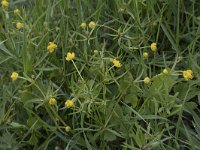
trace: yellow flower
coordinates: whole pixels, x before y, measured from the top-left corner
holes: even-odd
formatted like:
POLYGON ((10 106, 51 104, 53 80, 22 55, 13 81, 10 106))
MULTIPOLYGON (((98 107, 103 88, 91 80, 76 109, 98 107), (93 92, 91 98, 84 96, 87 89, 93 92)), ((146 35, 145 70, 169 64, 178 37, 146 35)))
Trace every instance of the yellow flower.
POLYGON ((16 24, 16 28, 19 29, 23 28, 23 24, 19 22, 16 24))
POLYGON ((99 52, 98 50, 94 50, 94 54, 96 55, 100 53, 99 52))
POLYGON ((6 0, 2 0, 2 2, 1 3, 4 8, 7 8, 9 6, 9 2, 6 0))
POLYGON ((18 74, 17 72, 13 72, 10 77, 12 77, 10 78, 14 81, 17 80, 19 75, 18 74))
POLYGON ((57 102, 55 98, 50 98, 48 102, 49 102, 50 105, 56 105, 57 102))
POLYGON ((65 129, 66 132, 70 132, 71 131, 71 127, 70 126, 66 126, 65 129))
POLYGON ((164 69, 163 72, 163 74, 168 74, 170 72, 166 69, 164 69))
POLYGON ((47 49, 50 53, 54 52, 54 51, 57 47, 57 45, 55 43, 51 42, 49 42, 48 45, 47 49))
POLYGON ((96 23, 92 21, 89 23, 89 28, 94 29, 96 25, 96 23))
POLYGON ((70 61, 74 59, 75 57, 75 53, 74 52, 70 53, 72 52, 68 52, 65 58, 67 61, 70 61))
POLYGON ((156 43, 152 43, 151 46, 151 50, 154 52, 158 51, 157 50, 157 44, 156 43))
POLYGON ((187 70, 183 71, 183 76, 185 80, 189 80, 193 79, 193 74, 192 70, 187 70))
POLYGON ((74 106, 74 102, 71 100, 66 100, 65 105, 67 108, 70 108, 74 106))
POLYGON ((15 9, 14 12, 15 15, 19 15, 20 14, 20 10, 19 9, 15 9))
POLYGON ((120 62, 121 61, 119 61, 115 59, 114 58, 112 62, 115 67, 120 68, 122 66, 120 62))
POLYGON ((146 59, 149 57, 148 53, 146 52, 143 53, 143 58, 146 59))
POLYGON ((146 85, 147 84, 150 83, 151 79, 149 77, 145 77, 143 81, 146 85))
POLYGON ((82 23, 81 24, 81 28, 85 29, 87 26, 88 25, 84 22, 82 23))

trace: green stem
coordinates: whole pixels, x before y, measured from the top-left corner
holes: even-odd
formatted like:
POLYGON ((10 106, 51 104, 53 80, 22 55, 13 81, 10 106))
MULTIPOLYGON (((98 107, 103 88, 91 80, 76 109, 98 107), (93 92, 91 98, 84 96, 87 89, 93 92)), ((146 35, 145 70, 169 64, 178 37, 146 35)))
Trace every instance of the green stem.
POLYGON ((83 82, 85 82, 77 67, 74 61, 72 59, 73 64, 79 75, 83 82))

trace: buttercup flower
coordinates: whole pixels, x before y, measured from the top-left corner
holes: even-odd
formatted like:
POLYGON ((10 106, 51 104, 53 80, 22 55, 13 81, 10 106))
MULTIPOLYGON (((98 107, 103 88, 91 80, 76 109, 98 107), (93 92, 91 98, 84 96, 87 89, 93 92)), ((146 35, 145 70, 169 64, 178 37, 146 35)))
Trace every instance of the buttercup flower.
POLYGON ((23 24, 19 22, 17 23, 16 24, 16 28, 19 29, 23 28, 23 24))
POLYGON ((149 77, 145 77, 143 81, 146 85, 147 84, 150 83, 151 79, 149 77))
POLYGON ((157 50, 157 44, 156 43, 152 43, 151 46, 151 50, 154 52, 158 51, 157 50))
POLYGON ((87 26, 88 25, 84 22, 82 23, 81 24, 81 28, 85 29, 87 26))
POLYGON ((193 74, 192 70, 188 69, 188 70, 183 71, 183 76, 185 80, 189 80, 193 79, 193 74))
POLYGON ((49 102, 50 105, 55 105, 57 102, 55 98, 50 98, 48 102, 49 102))
POLYGON ((14 12, 15 15, 19 15, 20 14, 20 10, 19 9, 15 9, 14 12))
POLYGON ((147 59, 149 56, 147 52, 144 52, 143 54, 143 58, 147 59))
POLYGON ((17 72, 13 72, 10 77, 12 77, 10 78, 14 81, 17 80, 19 75, 18 74, 17 72))
POLYGON ((66 132, 70 132, 71 131, 71 127, 70 126, 66 126, 65 129, 66 132))
POLYGON ((67 108, 70 108, 74 106, 74 102, 71 100, 66 100, 65 105, 67 108))
POLYGON ((163 72, 163 74, 168 74, 169 73, 167 69, 164 69, 163 72))
POLYGON ((114 58, 112 62, 115 67, 120 68, 122 66, 120 62, 121 61, 119 61, 115 59, 114 58))
POLYGON ((68 52, 65 58, 67 61, 70 61, 74 59, 75 57, 75 53, 73 52, 68 52))
POLYGON ((2 2, 1 3, 4 8, 7 8, 9 6, 9 2, 6 0, 2 0, 2 2))
POLYGON ((92 21, 89 23, 89 28, 94 29, 96 25, 96 23, 92 21))
POLYGON ((48 45, 47 49, 50 53, 54 52, 54 51, 57 47, 57 45, 55 43, 51 42, 49 42, 48 45))

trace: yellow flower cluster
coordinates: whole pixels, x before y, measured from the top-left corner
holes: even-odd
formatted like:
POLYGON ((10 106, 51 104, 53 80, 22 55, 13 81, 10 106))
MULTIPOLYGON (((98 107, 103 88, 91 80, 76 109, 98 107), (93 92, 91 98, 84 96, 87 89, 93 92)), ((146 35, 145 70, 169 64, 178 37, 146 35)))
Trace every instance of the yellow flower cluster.
POLYGON ((23 28, 23 24, 21 22, 17 22, 16 24, 16 28, 19 29, 23 28))
POLYGON ((168 74, 170 72, 166 69, 164 69, 163 72, 163 74, 168 74))
POLYGON ((148 52, 144 52, 143 54, 143 58, 146 59, 150 56, 149 55, 148 52))
POLYGON ((66 100, 65 105, 67 108, 70 108, 74 106, 74 102, 71 100, 66 100))
POLYGON ((147 84, 151 82, 151 79, 149 77, 145 77, 143 81, 146 85, 147 84))
POLYGON ((84 29, 88 26, 87 25, 84 21, 82 24, 81 22, 81 28, 84 29))
MULTIPOLYGON (((150 48, 152 52, 156 52, 157 50, 157 43, 152 43, 150 46, 150 48)), ((143 57, 144 59, 148 59, 149 57, 149 53, 147 52, 143 52, 143 57)))
MULTIPOLYGON (((88 26, 90 27, 88 28, 94 29, 96 27, 96 23, 93 21, 91 21, 88 26)), ((86 29, 87 25, 84 21, 83 23, 80 24, 82 25, 80 25, 82 29, 86 29)))
POLYGON ((188 70, 183 71, 183 76, 185 80, 189 80, 193 79, 193 74, 192 70, 188 69, 188 70))
POLYGON ((19 9, 15 9, 14 12, 15 15, 19 15, 20 14, 20 10, 19 9))
POLYGON ((70 126, 66 126, 65 129, 66 132, 70 132, 71 131, 71 127, 70 126))
POLYGON ((10 77, 12 77, 10 78, 14 81, 17 80, 19 76, 17 72, 13 72, 10 77))
MULTIPOLYGON (((65 107, 70 108, 74 107, 74 103, 73 100, 68 99, 67 101, 66 99, 65 106, 65 107)), ((54 98, 50 98, 48 101, 49 105, 56 105, 57 104, 57 100, 54 98)))
POLYGON ((157 51, 157 43, 152 43, 151 46, 150 46, 152 51, 155 52, 157 51))
POLYGON ((1 5, 5 8, 6 8, 10 5, 9 4, 8 0, 2 0, 1 3, 1 5))
POLYGON ((57 47, 57 45, 53 42, 49 42, 48 45, 47 49, 50 53, 54 52, 54 51, 57 47))
POLYGON ((50 105, 56 105, 57 104, 57 100, 54 98, 50 98, 48 102, 49 102, 50 105))
POLYGON ((70 61, 74 59, 75 57, 75 53, 73 52, 68 52, 65 58, 67 61, 70 61))
POLYGON ((112 62, 115 67, 120 68, 122 65, 119 60, 113 59, 113 61, 112 62))
POLYGON ((96 23, 93 21, 92 20, 89 24, 89 28, 94 29, 96 27, 96 23))

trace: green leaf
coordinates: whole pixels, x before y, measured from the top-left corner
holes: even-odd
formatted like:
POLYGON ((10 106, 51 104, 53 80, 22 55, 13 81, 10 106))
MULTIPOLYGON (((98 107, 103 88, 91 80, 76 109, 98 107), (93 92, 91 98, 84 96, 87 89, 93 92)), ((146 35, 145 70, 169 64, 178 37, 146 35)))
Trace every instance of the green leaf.
POLYGON ((131 80, 132 81, 133 81, 132 77, 133 78, 131 74, 126 74, 119 82, 120 88, 119 86, 119 91, 123 94, 127 93, 127 91, 132 84, 131 80))
POLYGON ((116 136, 112 133, 108 131, 107 131, 105 132, 104 133, 104 140, 108 141, 112 141, 116 140, 116 136))
POLYGON ((145 139, 145 135, 144 135, 139 127, 137 127, 137 131, 135 136, 135 140, 138 146, 141 147, 142 147, 143 143, 144 145, 145 139))
POLYGON ((155 76, 153 79, 152 86, 151 84, 149 91, 150 89, 150 93, 154 94, 163 93, 163 94, 165 93, 169 93, 176 82, 175 81, 174 77, 170 75, 163 75, 162 74, 155 76))
POLYGON ((38 143, 38 139, 34 132, 33 132, 28 142, 32 145, 36 145, 38 143))
POLYGON ((183 99, 184 99, 185 95, 185 94, 187 91, 189 87, 189 84, 185 83, 179 83, 175 85, 174 88, 174 92, 177 93, 178 93, 178 98, 183 99))
POLYGON ((186 102, 184 106, 186 110, 191 111, 197 108, 198 105, 194 102, 186 102))
POLYGON ((123 100, 127 103, 131 103, 132 107, 135 108, 137 106, 138 100, 137 96, 134 94, 129 94, 125 96, 125 100, 123 100))
POLYGON ((14 128, 26 128, 26 126, 16 122, 11 122, 10 125, 14 128))

